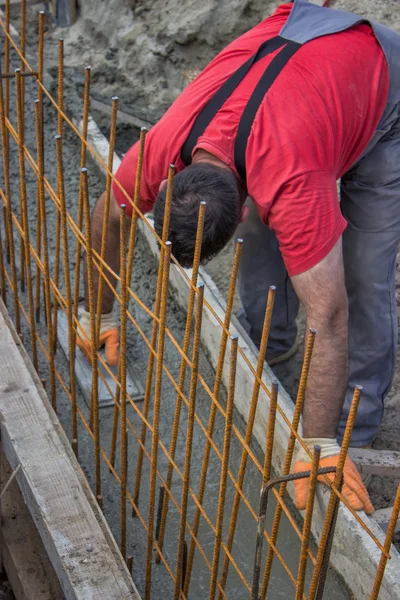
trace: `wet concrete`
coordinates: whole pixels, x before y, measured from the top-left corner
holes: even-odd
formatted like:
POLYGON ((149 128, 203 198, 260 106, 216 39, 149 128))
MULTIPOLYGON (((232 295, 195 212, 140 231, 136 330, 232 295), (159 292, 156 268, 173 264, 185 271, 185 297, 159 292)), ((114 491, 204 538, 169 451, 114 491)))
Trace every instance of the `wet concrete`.
MULTIPOLYGON (((138 237, 131 287, 147 307, 153 305, 157 266, 144 239, 138 237)), ((63 147, 67 210, 75 219, 77 210, 80 147, 75 136, 65 126, 63 147)), ((251 578, 256 530, 256 524, 243 505, 240 510, 233 555, 249 582, 251 578)), ((144 591, 146 533, 139 519, 128 518, 128 554, 133 554, 133 576, 140 593, 144 591)), ((119 539, 119 486, 104 463, 102 469, 102 492, 104 500, 104 513, 117 540, 119 539)), ((55 189, 55 148, 56 120, 53 108, 45 101, 45 153, 46 175, 55 189)), ((164 376, 160 420, 160 438, 168 447, 176 395, 170 382, 164 376)), ((283 518, 278 547, 295 575, 297 569, 300 545, 287 521, 283 518)), ((129 324, 127 358, 135 364, 144 385, 148 354, 146 347, 136 330, 129 324)), ((220 462, 212 452, 204 507, 215 524, 220 474, 220 462)), ((79 427, 79 456, 82 467, 91 485, 94 485, 94 465, 93 442, 81 423, 79 427)), ((209 572, 201 557, 197 552, 190 593, 190 597, 200 600, 208 598, 209 572)), ((173 571, 175 570, 176 544, 179 521, 178 511, 171 504, 164 552, 173 571)), ((186 315, 175 302, 171 291, 168 302, 167 326, 178 342, 182 343, 186 315)), ((270 598, 288 598, 293 596, 293 586, 283 569, 276 560, 270 590, 270 598)), ((173 590, 171 580, 163 566, 154 566, 152 582, 153 599, 170 598, 173 590)), ((194 433, 191 479, 192 489, 197 490, 204 447, 204 436, 197 424, 194 433)), ((36 155, 34 132, 33 103, 36 93, 33 82, 27 81, 26 128, 26 143, 32 154, 36 155)), ((249 460, 244 489, 245 494, 257 513, 261 476, 249 460)), ((27 192, 30 233, 34 239, 36 226, 36 178, 27 164, 27 192)), ((55 211, 52 202, 46 197, 47 217, 47 231, 50 248, 49 255, 52 273, 55 265, 55 211)), ((68 435, 71 431, 70 401, 57 383, 57 405, 58 415, 68 435)), ((11 142, 11 171, 12 203, 19 214, 19 175, 16 146, 11 142)), ((89 161, 90 200, 92 208, 104 186, 104 180, 95 166, 89 161)), ((233 600, 239 600, 248 596, 245 588, 231 566, 226 595, 233 600)), ((109 453, 112 424, 112 410, 104 408, 101 412, 101 445, 109 453)), ((325 597, 333 600, 351 598, 344 585, 330 573, 325 597)), ((180 359, 171 342, 166 341, 165 362, 174 378, 178 379, 180 359)), ((197 413, 203 422, 207 423, 210 407, 210 399, 199 383, 197 391, 197 413)), ((147 458, 145 459, 139 509, 147 520, 149 471, 147 458)), ((203 520, 198 538, 210 561, 213 553, 214 536, 203 520)), ((129 489, 132 490, 136 466, 137 446, 134 436, 129 432, 129 489)), ((176 463, 183 469, 187 412, 184 408, 180 428, 176 463)), ((131 312, 146 335, 150 335, 151 321, 145 312, 136 305, 131 304, 131 312)), ((200 373, 212 390, 214 374, 205 352, 202 348, 200 360, 200 373)), ((232 441, 230 465, 233 475, 237 475, 241 446, 234 434, 232 441)), ((66 383, 69 375, 68 362, 59 348, 56 355, 56 367, 66 383)), ((234 490, 232 484, 228 482, 224 528, 225 536, 228 525, 234 490)), ((215 441, 222 450, 224 421, 219 414, 216 426, 215 441)), ((49 375, 47 362, 40 351, 39 370, 49 389, 49 375)), ((132 407, 128 407, 128 417, 136 431, 140 431, 140 421, 132 407)), ((74 237, 70 231, 70 274, 73 281, 74 259, 74 237)), ((165 456, 160 449, 158 465, 160 472, 165 476, 168 464, 165 456)), ((22 317, 22 332, 25 345, 30 348, 30 335, 28 326, 22 317)), ((175 474, 172 490, 180 504, 181 482, 175 474)), ((234 411, 234 423, 242 433, 245 425, 239 414, 234 411)), ((82 396, 78 394, 78 404, 84 415, 88 418, 88 408, 82 396)), ((38 328, 42 339, 46 340, 43 312, 38 328)), ((188 521, 192 522, 195 504, 189 498, 188 521)), ((253 450, 262 463, 262 449, 253 443, 253 450)), ((60 271, 60 288, 64 289, 62 265, 60 271)), ((222 389, 220 399, 223 405, 227 395, 222 389)), ((273 505, 271 501, 268 526, 270 527, 273 505)), ((9 290, 8 305, 12 313, 11 295, 9 290)), ((19 295, 27 308, 26 294, 19 295)), ((15 235, 18 256, 19 241, 15 235)), ((15 123, 14 109, 11 120, 15 123)))

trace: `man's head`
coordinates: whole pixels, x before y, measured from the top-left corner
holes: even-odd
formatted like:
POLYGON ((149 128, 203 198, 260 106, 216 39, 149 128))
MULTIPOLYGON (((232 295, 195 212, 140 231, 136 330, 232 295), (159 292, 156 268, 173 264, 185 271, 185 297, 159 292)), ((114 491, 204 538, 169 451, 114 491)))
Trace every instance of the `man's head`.
MULTIPOLYGON (((174 179, 172 203, 168 238, 172 244, 172 252, 181 265, 185 267, 192 267, 200 202, 205 201, 206 205, 202 248, 201 253, 201 261, 209 260, 217 254, 230 240, 241 220, 242 204, 237 181, 233 172, 229 169, 205 162, 199 162, 191 165, 176 175, 174 179)), ((154 207, 154 219, 156 232, 161 237, 163 224, 166 194, 166 184, 160 188, 154 207)))

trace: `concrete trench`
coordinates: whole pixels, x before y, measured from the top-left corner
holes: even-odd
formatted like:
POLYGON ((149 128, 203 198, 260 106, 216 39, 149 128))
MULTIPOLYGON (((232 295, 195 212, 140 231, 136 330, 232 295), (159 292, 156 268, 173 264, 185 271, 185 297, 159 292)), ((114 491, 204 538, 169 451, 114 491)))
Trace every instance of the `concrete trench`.
MULTIPOLYGON (((148 307, 153 305, 157 265, 144 236, 139 233, 131 287, 148 307)), ((72 216, 76 217, 79 178, 79 158, 80 146, 75 135, 64 126, 63 147, 67 209, 72 216)), ((233 553, 239 566, 250 582, 252 569, 256 529, 256 524, 242 505, 240 511, 233 553)), ((146 535, 138 519, 128 518, 128 554, 133 554, 133 577, 140 593, 144 590, 145 555, 146 535)), ((104 463, 102 469, 102 490, 104 501, 104 513, 115 537, 119 540, 119 486, 104 463)), ((46 175, 55 190, 55 148, 56 120, 54 109, 45 100, 45 155, 46 175)), ((279 548, 295 575, 297 567, 300 545, 289 523, 283 517, 279 538, 279 548)), ((212 453, 204 506, 211 519, 215 522, 219 483, 220 463, 212 453)), ((170 383, 164 377, 161 416, 161 439, 168 447, 171 428, 175 394, 170 383)), ((129 326, 127 358, 134 363, 144 380, 147 362, 147 352, 137 333, 129 326)), ((94 483, 93 464, 93 443, 80 422, 79 427, 79 456, 82 467, 91 485, 94 483)), ((208 597, 209 572, 198 552, 193 573, 190 597, 200 599, 208 597)), ((168 303, 167 325, 178 341, 182 342, 186 315, 176 302, 174 290, 171 288, 168 303)), ((33 100, 36 96, 34 81, 26 82, 26 144, 32 155, 36 156, 34 129, 33 100)), ((293 593, 293 585, 276 559, 270 589, 272 598, 289 598, 293 593)), ((175 567, 176 537, 179 525, 179 514, 170 504, 165 550, 173 571, 175 567)), ((163 566, 153 566, 152 591, 154 598, 171 597, 173 590, 171 581, 163 566)), ((26 164, 26 178, 30 233, 33 242, 36 228, 36 177, 26 164)), ((257 513, 261 476, 249 460, 244 489, 246 495, 257 513)), ((11 140, 10 176, 13 207, 19 215, 19 174, 16 144, 11 140)), ((191 481, 195 491, 200 470, 204 445, 204 435, 196 425, 193 449, 191 481)), ((71 429, 70 402, 57 381, 57 413, 69 438, 71 429)), ((55 213, 53 203, 47 198, 47 233, 49 242, 51 271, 54 272, 55 254, 55 213)), ((92 207, 104 187, 104 177, 93 163, 89 162, 90 201, 92 207)), ((351 598, 347 588, 332 571, 328 579, 326 597, 335 600, 351 598)), ((109 453, 111 435, 112 409, 101 409, 101 445, 109 453)), ((227 589, 227 597, 238 600, 247 596, 245 589, 231 566, 227 589)), ((207 348, 202 347, 199 371, 212 389, 214 372, 207 355, 207 348)), ((214 537, 206 523, 202 522, 199 539, 210 561, 212 557, 214 537)), ((171 343, 167 342, 165 360, 174 378, 178 378, 180 359, 171 343)), ((207 423, 210 401, 199 384, 197 396, 197 414, 207 423)), ((183 469, 186 422, 186 411, 184 410, 180 428, 177 463, 183 469)), ((131 434, 129 440, 129 480, 131 491, 133 486, 137 445, 131 434)), ((140 500, 140 508, 147 519, 148 477, 148 463, 146 458, 140 500)), ((152 323, 142 310, 131 304, 131 311, 148 337, 152 323)), ((68 381, 68 361, 59 347, 55 359, 57 368, 64 380, 68 381)), ((236 474, 242 446, 233 435, 230 468, 236 474)), ((39 350, 39 375, 45 379, 49 390, 48 362, 39 350)), ((224 420, 219 414, 214 439, 221 450, 222 446, 224 420)), ((73 281, 75 243, 73 234, 69 233, 70 276, 73 281)), ((229 485, 226 504, 225 532, 229 523, 230 508, 233 496, 233 486, 229 485)), ((28 325, 21 314, 23 342, 30 351, 30 333, 28 325)), ((141 423, 130 407, 127 415, 138 432, 141 423)), ((167 467, 165 455, 159 451, 159 471, 165 475, 167 467)), ((175 475, 172 490, 180 502, 181 484, 175 475)), ((233 422, 243 432, 245 423, 236 409, 233 422)), ((37 327, 39 333, 46 342, 43 311, 37 327)), ((78 405, 88 419, 88 407, 78 393, 78 405)), ((262 463, 262 452, 255 440, 252 449, 262 463)), ((19 239, 14 230, 17 265, 19 265, 19 239)), ((189 502, 188 521, 191 522, 194 514, 194 502, 189 502)), ((11 292, 8 288, 8 308, 13 313, 11 292)), ((62 264, 60 266, 60 289, 64 289, 62 264)), ((20 297, 27 308, 27 294, 19 292, 20 297)), ((11 105, 11 120, 16 127, 14 109, 11 105)), ((221 393, 221 403, 225 402, 225 388, 221 393)), ((272 501, 268 518, 274 513, 272 501)))

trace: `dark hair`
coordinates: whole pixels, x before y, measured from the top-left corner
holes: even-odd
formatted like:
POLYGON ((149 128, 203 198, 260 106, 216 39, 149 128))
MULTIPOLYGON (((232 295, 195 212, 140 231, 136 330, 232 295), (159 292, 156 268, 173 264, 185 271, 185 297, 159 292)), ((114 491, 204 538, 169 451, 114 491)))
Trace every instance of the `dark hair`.
MULTIPOLYGON (((172 244, 172 253, 183 267, 192 267, 195 246, 196 234, 200 202, 205 200, 206 204, 203 237, 201 253, 201 261, 210 260, 225 246, 234 234, 240 220, 241 201, 237 182, 233 173, 209 163, 200 163, 190 165, 175 176, 173 186, 173 193, 168 238, 172 244)), ((164 217, 166 194, 166 187, 158 194, 154 207, 154 223, 157 234, 161 237, 164 217)))

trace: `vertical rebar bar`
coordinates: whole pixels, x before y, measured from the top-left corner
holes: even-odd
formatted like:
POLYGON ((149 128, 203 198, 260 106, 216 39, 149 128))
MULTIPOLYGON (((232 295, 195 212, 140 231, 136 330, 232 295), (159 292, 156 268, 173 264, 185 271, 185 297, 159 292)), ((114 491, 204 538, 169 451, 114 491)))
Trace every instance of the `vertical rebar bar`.
POLYGON ((126 333, 127 327, 128 292, 127 287, 126 254, 126 231, 125 227, 126 211, 125 205, 121 205, 120 210, 120 295, 121 299, 120 312, 120 349, 119 362, 121 366, 120 371, 120 407, 121 429, 120 456, 120 470, 121 488, 120 511, 120 547, 123 558, 126 562, 126 511, 127 489, 127 451, 126 412, 126 353, 127 337, 126 333))
POLYGON ((45 295, 46 315, 48 315, 47 322, 48 348, 49 355, 50 377, 51 402, 54 410, 56 410, 56 383, 55 374, 53 336, 51 317, 51 304, 50 275, 47 234, 47 223, 45 203, 44 182, 43 145, 43 134, 41 124, 42 107, 39 98, 35 102, 35 124, 37 153, 38 175, 38 184, 40 208, 42 233, 43 257, 44 281, 45 295))
MULTIPOLYGON (((41 114, 39 115, 40 119, 40 131, 43 131, 43 91, 40 84, 43 82, 44 46, 44 13, 42 10, 39 14, 38 29, 38 74, 37 79, 38 83, 37 92, 41 114)), ((40 266, 38 263, 36 267, 35 287, 36 322, 40 322, 41 306, 41 273, 40 266)), ((36 251, 40 260, 41 257, 41 216, 40 209, 39 186, 39 180, 37 184, 36 229, 36 251)), ((44 144, 42 140, 41 146, 43 151, 44 144)), ((44 157, 42 157, 43 164, 44 166, 44 157)))
MULTIPOLYGON (((88 130, 88 124, 90 100, 90 83, 91 67, 88 65, 85 69, 85 77, 83 113, 82 124, 82 137, 80 161, 80 168, 84 168, 86 165, 86 160, 87 148, 85 142, 87 140, 88 130)), ((77 236, 75 255, 75 268, 74 291, 74 298, 73 311, 74 319, 78 319, 78 306, 79 298, 80 278, 81 256, 81 244, 79 238, 77 236)), ((79 187, 78 202, 78 227, 81 232, 83 228, 83 199, 81 186, 79 187)), ((75 344, 76 338, 76 329, 74 326, 74 352, 76 352, 75 344)))
POLYGON ((92 382, 91 411, 93 414, 93 427, 95 447, 95 492, 96 498, 100 506, 102 505, 101 488, 100 438, 98 390, 98 369, 96 339, 96 331, 94 299, 93 280, 93 258, 89 200, 88 187, 88 173, 85 167, 81 169, 81 183, 85 224, 87 255, 86 254, 88 299, 90 318, 91 349, 92 382))
MULTIPOLYGON (((138 449, 138 453, 136 473, 133 497, 134 506, 138 506, 143 462, 143 451, 142 446, 146 442, 147 427, 144 421, 142 423, 140 436, 141 444, 138 449)), ((162 242, 166 242, 169 228, 169 224, 172 201, 174 166, 170 165, 168 173, 168 181, 165 206, 163 227, 162 234, 162 242)), ((150 350, 148 360, 143 409, 143 415, 146 420, 148 415, 152 382, 154 362, 154 354, 150 350)), ((162 287, 162 263, 163 265, 161 254, 157 280, 154 309, 154 314, 157 319, 160 310, 162 287)), ((152 328, 150 347, 155 350, 157 337, 158 323, 154 318, 152 328)), ((132 516, 136 517, 136 511, 132 507, 132 516)))
MULTIPOLYGON (((222 378, 228 335, 225 331, 229 330, 232 312, 241 253, 242 251, 243 240, 239 238, 236 242, 235 252, 231 274, 226 307, 225 311, 224 326, 222 333, 215 378, 213 393, 216 400, 218 401, 222 378)), ((197 496, 200 507, 204 498, 211 446, 211 443, 206 438, 200 477, 199 488, 197 496)), ((189 549, 187 565, 187 570, 184 587, 184 595, 187 596, 189 588, 194 559, 196 547, 193 537, 192 537, 189 549)), ((208 435, 212 437, 214 429, 217 409, 216 405, 213 401, 211 405, 207 431, 208 435)), ((197 505, 192 530, 195 539, 197 536, 198 530, 200 523, 201 511, 197 505)))
POLYGON ((30 239, 27 204, 25 163, 24 150, 24 135, 22 87, 22 78, 19 71, 16 71, 16 102, 18 141, 19 171, 19 183, 21 210, 21 219, 22 223, 25 252, 25 261, 26 279, 28 296, 29 314, 31 337, 32 355, 32 359, 35 370, 38 371, 38 362, 34 303, 31 272, 30 239))
POLYGON ((148 511, 148 520, 146 562, 145 589, 145 600, 150 600, 151 590, 152 553, 154 538, 154 526, 155 504, 156 484, 159 432, 159 422, 161 398, 164 354, 165 336, 168 291, 169 273, 171 254, 171 243, 167 241, 164 245, 161 252, 160 259, 162 263, 160 314, 160 319, 158 341, 153 413, 153 424, 151 454, 150 477, 148 511))
MULTIPOLYGON (((293 428, 296 432, 299 425, 304 402, 305 393, 316 333, 315 329, 310 329, 308 334, 301 373, 292 423, 293 428)), ((261 600, 265 600, 270 578, 272 565, 274 556, 274 552, 270 544, 268 550, 261 591, 261 600)), ((283 469, 283 475, 288 475, 290 471, 296 440, 294 433, 291 430, 283 469)), ((282 506, 278 503, 276 506, 270 538, 273 545, 275 545, 277 539, 282 511, 282 506)), ((287 483, 285 482, 280 485, 279 495, 282 500, 285 495, 287 487, 287 483)))
MULTIPOLYGON (((400 509, 400 484, 397 489, 396 496, 385 539, 384 550, 388 555, 392 543, 396 525, 399 517, 400 509)), ((369 600, 377 600, 378 598, 388 558, 382 553, 380 560, 371 595, 369 600)))
MULTIPOLYGON (((127 264, 127 284, 129 287, 131 281, 136 233, 137 220, 138 216, 135 207, 137 208, 139 201, 141 177, 144 153, 145 137, 147 132, 147 128, 141 128, 139 145, 138 162, 136 172, 135 185, 133 201, 133 206, 130 230, 128 255, 127 264)), ((116 390, 115 403, 113 413, 112 435, 110 453, 110 464, 114 466, 116 451, 116 447, 118 432, 119 395, 119 389, 117 386, 116 390)))
POLYGON ((101 241, 101 248, 100 253, 101 259, 98 272, 97 299, 95 297, 96 307, 96 335, 97 345, 99 340, 102 308, 102 297, 104 276, 103 261, 105 260, 110 207, 111 191, 111 187, 112 179, 110 173, 112 173, 116 133, 117 114, 118 106, 118 97, 114 96, 112 99, 112 108, 110 130, 108 162, 108 171, 106 177, 106 184, 104 204, 103 219, 101 241))
POLYGON ((18 297, 18 281, 15 260, 15 252, 13 231, 12 216, 11 194, 10 185, 9 160, 9 142, 8 131, 6 125, 6 110, 3 98, 2 71, 0 61, 0 117, 2 146, 3 168, 3 175, 6 201, 5 214, 7 237, 6 236, 7 253, 10 260, 13 302, 15 317, 15 322, 17 333, 21 334, 20 315, 20 311, 18 297))
POLYGON ((127 264, 127 279, 128 285, 130 285, 132 273, 137 223, 138 215, 135 209, 138 207, 140 196, 140 191, 145 145, 145 139, 147 132, 146 128, 142 127, 140 133, 138 159, 136 171, 135 184, 133 200, 132 216, 130 230, 128 255, 127 264))
POLYGON ((333 485, 324 521, 313 574, 309 590, 308 599, 314 600, 318 585, 326 547, 327 544, 337 497, 335 489, 337 489, 342 480, 344 467, 359 403, 362 389, 362 386, 356 386, 354 390, 353 396, 346 425, 336 469, 333 485))
POLYGON ((62 237, 63 249, 63 264, 65 291, 65 295, 67 311, 68 337, 69 375, 69 385, 71 400, 71 418, 72 446, 76 455, 78 448, 77 413, 75 370, 75 340, 73 330, 73 313, 69 261, 69 249, 67 223, 67 213, 65 197, 64 172, 62 149, 62 137, 58 134, 56 140, 57 177, 58 183, 58 191, 60 204, 62 237))
POLYGON ((295 600, 302 600, 303 596, 306 572, 307 564, 307 558, 309 546, 311 528, 312 516, 313 512, 318 471, 321 451, 320 446, 315 446, 314 450, 310 476, 307 500, 306 509, 303 526, 301 547, 298 571, 295 600))
POLYGON ((231 336, 230 366, 228 388, 223 449, 218 502, 215 537, 211 573, 209 593, 209 600, 214 600, 217 586, 219 558, 222 540, 222 533, 226 494, 231 438, 235 389, 238 341, 238 336, 231 336))
MULTIPOLYGON (((25 255, 25 244, 24 237, 23 233, 20 233, 20 269, 19 273, 20 283, 20 288, 23 293, 25 290, 25 266, 26 262, 25 255)), ((20 195, 20 221, 22 230, 26 229, 25 228, 24 220, 23 201, 21 194, 20 195)), ((22 139, 24 138, 23 131, 23 123, 22 118, 20 113, 18 126, 21 131, 22 139)), ((17 79, 20 79, 20 69, 15 69, 15 81, 17 86, 17 79)), ((21 113, 21 101, 19 97, 18 99, 16 93, 16 103, 19 104, 19 110, 21 113)), ((19 94, 21 90, 20 83, 19 86, 19 94)))
MULTIPOLYGON (((64 41, 61 37, 58 41, 58 68, 57 111, 57 134, 59 137, 57 144, 62 146, 63 118, 61 112, 64 108, 64 41)), ((60 266, 61 244, 61 207, 56 205, 55 253, 55 265, 54 282, 57 290, 59 286, 60 266)), ((58 308, 58 297, 55 292, 53 300, 53 320, 54 342, 54 353, 57 349, 58 308)), ((58 200, 60 200, 60 181, 57 177, 57 190, 58 200)))
MULTIPOLYGON (((275 286, 271 286, 269 289, 264 319, 256 372, 257 376, 254 381, 253 389, 245 435, 245 442, 248 446, 251 441, 256 412, 258 403, 260 387, 259 379, 261 379, 264 367, 274 303, 276 290, 275 286)), ((247 449, 243 447, 238 475, 237 487, 233 501, 227 541, 227 548, 230 552, 232 547, 235 533, 241 497, 239 490, 242 491, 247 464, 248 456, 247 449)), ((220 581, 221 589, 225 588, 230 563, 228 555, 225 555, 220 581)), ((218 599, 222 598, 221 591, 218 599)))
MULTIPOLYGON (((179 429, 182 403, 181 393, 183 393, 185 384, 187 364, 185 358, 188 354, 192 329, 193 311, 196 292, 193 286, 197 286, 198 273, 200 264, 201 253, 206 205, 206 202, 202 201, 199 206, 198 218, 192 272, 192 287, 190 288, 184 337, 182 349, 185 356, 181 358, 178 387, 178 391, 176 397, 169 453, 171 458, 168 466, 168 470, 165 485, 167 492, 164 496, 158 540, 158 547, 162 550, 164 540, 169 497, 168 490, 170 489, 173 475, 173 462, 175 458, 179 429)), ((161 558, 160 554, 156 554, 156 562, 160 562, 161 558)))
POLYGON ((190 479, 191 463, 196 402, 200 348, 200 340, 203 308, 204 292, 204 284, 200 283, 197 287, 197 298, 193 345, 191 375, 189 394, 189 404, 187 422, 186 440, 181 505, 180 525, 179 528, 175 583, 174 596, 174 600, 179 600, 181 593, 181 588, 182 566, 184 546, 190 479))

